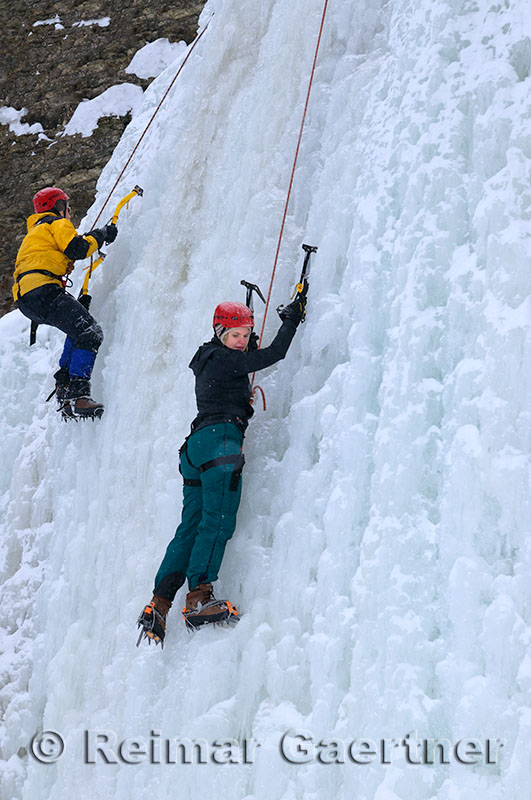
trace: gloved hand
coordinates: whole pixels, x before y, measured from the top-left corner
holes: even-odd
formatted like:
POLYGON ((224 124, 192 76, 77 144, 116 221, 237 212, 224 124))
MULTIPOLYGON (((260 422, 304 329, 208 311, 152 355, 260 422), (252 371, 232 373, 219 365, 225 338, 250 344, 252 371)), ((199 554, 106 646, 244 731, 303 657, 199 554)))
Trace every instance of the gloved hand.
POLYGON ((277 308, 277 312, 282 321, 289 320, 293 321, 297 326, 304 319, 306 308, 307 298, 299 295, 292 302, 285 306, 280 306, 277 308))
POLYGON ((117 225, 112 222, 104 226, 103 230, 104 234, 104 240, 106 244, 113 243, 117 236, 118 232, 117 225))
POLYGON ((253 331, 254 332, 251 332, 247 348, 248 351, 255 351, 258 349, 259 341, 259 337, 257 333, 253 331))
POLYGON ((92 236, 96 241, 99 249, 102 247, 105 241, 105 228, 97 228, 88 232, 85 236, 92 236))
POLYGON ((90 307, 92 296, 88 294, 81 294, 78 298, 79 303, 85 307, 88 310, 90 307))
POLYGON ((109 244, 115 240, 118 232, 116 224, 110 223, 101 228, 97 228, 91 231, 87 234, 95 238, 98 244, 98 249, 101 249, 104 243, 109 244))

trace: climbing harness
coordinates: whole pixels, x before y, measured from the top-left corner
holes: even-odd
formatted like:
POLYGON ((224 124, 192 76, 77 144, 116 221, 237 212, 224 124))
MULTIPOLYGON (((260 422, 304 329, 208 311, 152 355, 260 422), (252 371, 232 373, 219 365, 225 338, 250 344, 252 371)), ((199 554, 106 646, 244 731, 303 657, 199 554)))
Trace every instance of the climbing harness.
MULTIPOLYGON (((67 275, 62 276, 45 269, 31 269, 20 274, 15 278, 15 282, 17 285, 17 301, 21 299, 20 286, 20 281, 27 275, 36 273, 44 275, 58 282, 65 288, 69 279, 67 275)), ((31 320, 29 343, 31 347, 36 341, 36 336, 39 323, 31 320)), ((51 223, 61 218, 54 214, 52 215, 48 215, 40 219, 33 227, 37 227, 38 225, 51 223)))
MULTIPOLYGON (((92 264, 92 260, 88 267, 84 268, 86 273, 80 293, 77 300, 88 310, 90 306, 92 297, 88 294, 88 285, 91 277, 95 269, 102 264, 107 254, 99 250, 99 256, 92 264)), ((120 212, 124 206, 128 207, 130 200, 137 195, 143 197, 143 190, 140 186, 136 185, 131 192, 121 199, 117 205, 109 224, 116 225, 120 212)))
MULTIPOLYGON (((237 491, 239 483, 245 462, 245 456, 241 450, 240 453, 216 457, 198 466, 193 465, 188 454, 187 447, 188 441, 190 434, 185 440, 179 451, 179 456, 185 456, 190 466, 195 469, 201 474, 211 468, 228 464, 234 464, 229 485, 229 491, 237 491)), ((179 471, 182 477, 185 486, 194 487, 201 487, 201 479, 193 479, 185 478, 182 472, 179 459, 179 471)), ((232 421, 229 417, 225 421, 232 421)))

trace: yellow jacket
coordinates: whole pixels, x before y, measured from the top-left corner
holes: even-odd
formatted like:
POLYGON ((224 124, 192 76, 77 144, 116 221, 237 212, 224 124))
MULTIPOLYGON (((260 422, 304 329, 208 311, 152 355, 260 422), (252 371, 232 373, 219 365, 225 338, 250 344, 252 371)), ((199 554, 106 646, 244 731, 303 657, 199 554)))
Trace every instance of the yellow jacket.
POLYGON ((36 288, 49 283, 63 285, 61 278, 66 275, 72 260, 90 257, 101 244, 92 234, 79 236, 71 221, 56 215, 52 212, 44 212, 31 215, 27 220, 27 232, 18 251, 13 279, 13 296, 16 302, 19 297, 36 288))

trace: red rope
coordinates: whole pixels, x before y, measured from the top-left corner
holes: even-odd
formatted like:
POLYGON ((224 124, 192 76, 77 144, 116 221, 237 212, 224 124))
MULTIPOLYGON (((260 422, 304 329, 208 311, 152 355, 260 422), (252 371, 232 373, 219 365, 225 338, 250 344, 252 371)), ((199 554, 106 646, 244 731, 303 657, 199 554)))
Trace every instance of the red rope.
POLYGON ((259 346, 261 345, 275 275, 278 261, 279 253, 285 225, 290 197, 294 179, 294 175, 298 158, 311 90, 320 46, 327 8, 329 0, 325 0, 320 26, 310 78, 306 98, 295 154, 288 189, 282 220, 275 256, 266 304, 259 341, 259 346))
POLYGON ((210 19, 206 26, 196 38, 192 44, 189 50, 171 82, 164 94, 140 137, 121 172, 115 182, 91 228, 95 227, 114 191, 125 172, 137 150, 153 121, 158 112, 196 46, 207 29, 210 22, 210 19))
MULTIPOLYGON (((328 0, 325 0, 322 15, 316 47, 308 87, 299 133, 289 184, 276 250, 263 319, 259 340, 259 348, 261 345, 273 286, 286 219, 294 178, 295 171, 300 149, 303 132, 317 61, 328 4, 328 0)), ((253 373, 251 385, 254 384, 255 373, 253 373)))

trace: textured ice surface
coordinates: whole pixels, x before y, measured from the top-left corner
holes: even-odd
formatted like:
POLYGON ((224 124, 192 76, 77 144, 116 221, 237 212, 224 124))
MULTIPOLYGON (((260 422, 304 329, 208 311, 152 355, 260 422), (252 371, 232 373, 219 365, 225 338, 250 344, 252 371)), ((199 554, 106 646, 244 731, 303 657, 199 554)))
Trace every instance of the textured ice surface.
MULTIPOLYGON (((166 649, 135 648, 135 621, 179 516, 181 487, 176 455, 195 410, 189 360, 199 342, 209 337, 212 308, 219 300, 242 299, 241 277, 267 288, 322 9, 321 0, 265 0, 255 4, 211 0, 201 18, 211 24, 157 117, 109 207, 138 182, 146 193, 122 213, 119 236, 92 282, 93 308, 106 333, 94 375, 93 396, 107 405, 100 424, 65 425, 45 400, 62 342, 56 331, 39 330, 37 346, 28 351, 25 323, 15 314, 0 320, 2 473, 3 647, 1 662, 3 797, 44 800, 205 796, 233 800, 527 800, 531 781, 529 751, 531 721, 530 486, 530 42, 523 2, 331 0, 271 305, 286 301, 300 270, 302 240, 320 246, 313 268, 308 317, 285 360, 259 377, 268 399, 267 412, 258 410, 247 435, 243 498, 237 528, 223 563, 218 592, 239 604, 244 614, 237 628, 187 634, 179 617, 182 591, 170 613, 166 649), (149 763, 84 763, 83 730, 151 739, 262 740, 252 764, 149 763), (390 764, 377 757, 367 764, 290 763, 279 751, 279 739, 289 731, 308 731, 312 740, 397 739, 390 764), (420 740, 504 739, 494 763, 461 764, 452 752, 449 764, 407 763, 418 758, 414 735, 420 740), (66 750, 55 766, 43 766, 26 754, 31 737, 42 728, 62 732, 66 750)), ((172 77, 169 69, 152 84, 99 181, 99 194, 83 228, 87 230, 172 77)), ((269 340, 278 325, 272 312, 265 334, 269 340)))

